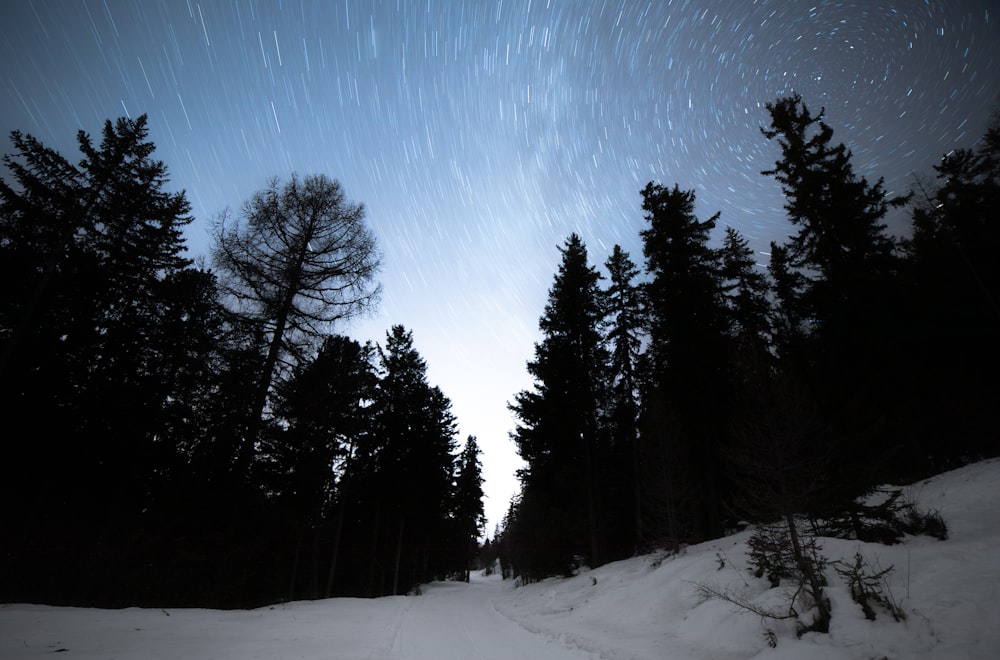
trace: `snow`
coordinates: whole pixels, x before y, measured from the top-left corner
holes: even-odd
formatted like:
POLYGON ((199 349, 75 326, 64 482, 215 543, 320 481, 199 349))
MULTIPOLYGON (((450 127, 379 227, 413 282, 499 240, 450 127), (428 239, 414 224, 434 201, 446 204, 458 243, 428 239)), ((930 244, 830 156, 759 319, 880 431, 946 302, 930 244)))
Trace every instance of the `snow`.
POLYGON ((827 570, 833 614, 830 634, 809 633, 797 639, 793 622, 767 620, 738 610, 728 602, 699 596, 698 584, 737 593, 760 605, 782 606, 785 592, 749 575, 746 566, 746 532, 688 548, 678 556, 648 555, 585 571, 574 577, 518 587, 494 577, 474 576, 472 583, 435 583, 424 587, 419 595, 368 600, 346 598, 284 604, 247 611, 130 609, 108 610, 17 604, 0 606, 0 657, 9 660, 41 657, 57 652, 74 659, 151 658, 231 659, 318 658, 337 660, 372 658, 421 660, 538 658, 626 660, 710 658, 716 660, 755 658, 826 660, 886 658, 1000 659, 1000 458, 951 471, 904 489, 921 509, 939 510, 949 527, 948 541, 913 536, 895 547, 821 538, 823 553, 831 559, 851 560, 860 551, 874 568, 895 567, 887 581, 892 595, 907 617, 900 623, 879 609, 875 621, 867 621, 832 567, 827 570), (766 632, 773 632, 777 647, 769 647, 766 632))

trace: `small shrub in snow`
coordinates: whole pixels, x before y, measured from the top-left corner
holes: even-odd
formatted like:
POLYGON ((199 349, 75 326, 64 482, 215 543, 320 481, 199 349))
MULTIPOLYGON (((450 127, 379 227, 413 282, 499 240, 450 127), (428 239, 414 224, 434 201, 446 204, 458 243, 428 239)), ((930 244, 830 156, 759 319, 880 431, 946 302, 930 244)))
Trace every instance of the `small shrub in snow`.
MULTIPOLYGON (((830 606, 823 589, 826 585, 824 574, 828 561, 822 554, 815 538, 798 532, 794 518, 788 516, 784 522, 759 526, 748 540, 749 562, 754 576, 760 578, 766 577, 772 589, 780 587, 783 580, 787 589, 779 606, 766 605, 753 599, 747 593, 713 585, 695 584, 699 596, 704 599, 719 599, 736 606, 738 610, 754 614, 768 620, 795 620, 798 636, 808 632, 828 632, 830 611, 830 606)), ((772 646, 778 642, 774 632, 768 629, 764 636, 772 646)), ((725 567, 726 561, 720 553, 716 553, 719 571, 725 567)))
POLYGON ((920 511, 915 503, 904 498, 902 489, 883 488, 874 490, 869 498, 875 502, 856 502, 821 521, 813 521, 817 533, 838 538, 880 543, 888 545, 899 543, 904 535, 927 535, 943 540, 947 539, 947 527, 941 515, 935 511, 920 511))
POLYGON ((860 605, 867 620, 876 620, 876 614, 875 607, 879 607, 890 613, 897 622, 905 620, 905 613, 895 600, 888 585, 887 578, 894 570, 893 566, 880 570, 875 570, 859 550, 855 554, 853 565, 842 561, 833 562, 834 567, 837 572, 846 582, 853 600, 860 605))
POLYGON ((797 620, 800 635, 810 631, 827 632, 830 618, 829 603, 823 591, 826 584, 824 573, 828 560, 821 553, 815 536, 801 534, 794 517, 789 516, 781 523, 762 525, 748 539, 748 556, 753 575, 759 578, 766 577, 771 587, 777 589, 785 579, 794 590, 789 597, 788 608, 797 620), (806 610, 815 609, 816 615, 810 623, 803 621, 796 612, 797 605, 806 610))
POLYGON ((948 531, 947 526, 939 511, 934 510, 922 512, 911 506, 906 515, 906 521, 908 526, 907 533, 927 535, 940 540, 948 540, 948 531))
POLYGON ((791 568, 790 549, 786 538, 778 532, 774 526, 762 525, 756 529, 747 542, 749 563, 754 577, 761 578, 766 577, 772 589, 778 587, 782 578, 791 577, 791 568))
POLYGON ((780 585, 782 579, 790 579, 796 575, 796 562, 791 542, 784 524, 763 524, 756 529, 747 542, 749 562, 754 577, 767 579, 772 589, 780 585))

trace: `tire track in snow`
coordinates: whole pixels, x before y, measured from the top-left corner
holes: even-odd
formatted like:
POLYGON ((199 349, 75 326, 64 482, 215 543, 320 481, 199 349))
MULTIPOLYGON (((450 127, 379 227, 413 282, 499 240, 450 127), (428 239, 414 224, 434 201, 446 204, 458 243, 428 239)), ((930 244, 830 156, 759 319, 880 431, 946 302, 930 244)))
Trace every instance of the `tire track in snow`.
POLYGON ((600 656, 549 635, 534 633, 507 617, 496 608, 493 597, 504 588, 500 580, 475 580, 471 583, 437 583, 429 586, 421 596, 412 597, 413 604, 402 611, 402 622, 394 635, 393 658, 411 660, 538 660, 600 660, 600 656))

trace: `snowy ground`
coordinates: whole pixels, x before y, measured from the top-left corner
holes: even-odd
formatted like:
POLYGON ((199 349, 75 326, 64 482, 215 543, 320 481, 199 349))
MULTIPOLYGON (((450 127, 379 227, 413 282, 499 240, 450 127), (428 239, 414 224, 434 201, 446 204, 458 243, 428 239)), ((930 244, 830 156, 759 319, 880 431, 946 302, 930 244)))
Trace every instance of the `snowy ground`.
POLYGON ((479 576, 471 584, 439 583, 425 587, 422 595, 371 600, 345 599, 295 603, 247 611, 57 608, 32 605, 0 605, 0 658, 11 660, 61 654, 68 659, 133 659, 176 658, 233 660, 312 658, 333 660, 390 659, 676 659, 708 658, 715 660, 754 658, 810 659, 935 658, 943 659, 1000 659, 1000 459, 974 464, 907 488, 907 495, 917 500, 921 508, 939 510, 949 526, 949 541, 917 537, 895 547, 822 539, 823 553, 832 559, 850 559, 859 550, 873 566, 895 566, 888 585, 907 618, 898 623, 881 610, 874 622, 866 620, 835 572, 828 570, 834 621, 829 635, 809 634, 798 640, 792 623, 769 621, 737 611, 725 602, 700 598, 695 583, 727 589, 763 604, 780 602, 783 592, 747 575, 745 549, 748 532, 697 546, 676 557, 646 556, 612 564, 567 580, 552 580, 515 589, 511 583, 479 576), (773 630, 778 645, 771 649, 764 634, 773 630))

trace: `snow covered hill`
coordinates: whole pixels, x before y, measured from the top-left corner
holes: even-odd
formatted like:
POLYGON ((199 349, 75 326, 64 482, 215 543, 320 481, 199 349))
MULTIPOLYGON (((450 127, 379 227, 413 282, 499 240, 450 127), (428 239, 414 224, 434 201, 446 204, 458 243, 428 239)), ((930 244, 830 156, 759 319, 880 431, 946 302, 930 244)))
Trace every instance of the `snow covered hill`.
POLYGON ((869 622, 833 568, 827 571, 833 614, 831 633, 796 636, 792 622, 767 620, 739 611, 728 602, 701 597, 697 585, 708 585, 762 604, 782 602, 783 592, 748 574, 746 552, 748 532, 691 547, 678 556, 649 555, 611 564, 573 577, 516 588, 493 577, 477 577, 471 584, 439 583, 427 586, 420 595, 372 600, 344 599, 294 603, 248 611, 126 609, 106 610, 20 605, 0 605, 0 658, 11 660, 61 654, 68 659, 151 658, 281 659, 285 658, 488 659, 735 659, 754 658, 837 659, 902 658, 979 659, 1000 658, 1000 460, 994 458, 907 487, 906 494, 922 508, 939 511, 950 528, 948 541, 916 536, 895 547, 822 538, 823 554, 850 562, 859 551, 873 568, 894 566, 887 585, 906 618, 899 623, 882 610, 869 622))

